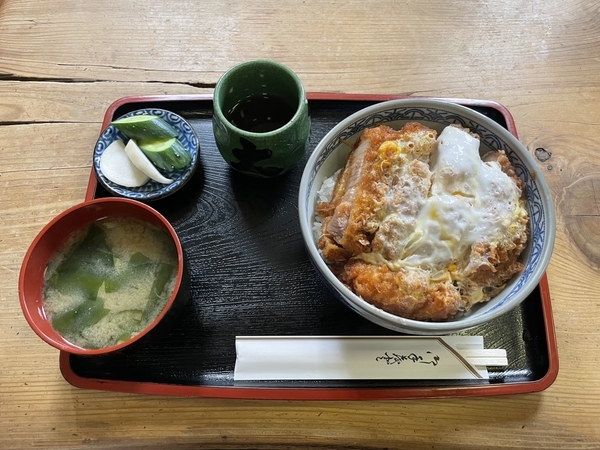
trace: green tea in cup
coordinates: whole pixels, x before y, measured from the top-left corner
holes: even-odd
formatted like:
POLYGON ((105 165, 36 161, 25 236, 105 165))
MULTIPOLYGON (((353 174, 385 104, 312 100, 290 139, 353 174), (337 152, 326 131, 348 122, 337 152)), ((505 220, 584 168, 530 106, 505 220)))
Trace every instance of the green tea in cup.
POLYGON ((213 129, 216 143, 219 151, 227 163, 237 171, 259 177, 275 177, 288 171, 300 161, 309 145, 310 135, 310 121, 306 96, 303 86, 297 75, 284 65, 270 60, 254 60, 238 64, 224 74, 217 83, 214 94, 213 129))

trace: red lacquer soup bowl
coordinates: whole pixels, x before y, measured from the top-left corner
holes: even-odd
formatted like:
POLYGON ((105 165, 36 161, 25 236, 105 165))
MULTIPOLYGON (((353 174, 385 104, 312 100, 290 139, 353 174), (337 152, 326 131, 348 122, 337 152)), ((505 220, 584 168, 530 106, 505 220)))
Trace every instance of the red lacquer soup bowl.
MULTIPOLYGON (((34 239, 23 260, 19 278, 19 293, 22 310, 27 321, 40 338, 56 348, 69 353, 81 355, 101 355, 122 351, 158 338, 172 323, 189 298, 190 293, 189 280, 183 250, 176 231, 165 217, 151 207, 138 201, 122 198, 102 198, 87 201, 72 207, 58 215, 45 226, 34 239), (169 286, 173 286, 173 290, 163 307, 160 309, 166 295, 163 290, 163 300, 154 306, 154 313, 145 317, 145 327, 121 338, 114 343, 106 346, 88 347, 67 338, 57 331, 49 319, 44 308, 44 285, 49 263, 69 238, 79 230, 85 230, 100 221, 111 218, 124 220, 135 219, 136 223, 142 226, 149 225, 172 250, 171 257, 174 262, 176 250, 177 264, 170 264, 169 286), (165 237, 160 231, 164 231, 165 237)), ((75 285, 85 278, 78 269, 77 263, 73 263, 74 268, 70 276, 69 282, 75 285)), ((84 310, 78 311, 70 312, 80 318, 89 313, 92 308, 84 310)), ((104 304, 95 320, 110 311, 104 304)), ((156 284, 152 284, 149 296, 155 289, 156 284)), ((142 264, 147 261, 143 255, 142 264)), ((108 292, 106 285, 101 288, 108 292)), ((89 305, 97 305, 90 300, 89 305)))

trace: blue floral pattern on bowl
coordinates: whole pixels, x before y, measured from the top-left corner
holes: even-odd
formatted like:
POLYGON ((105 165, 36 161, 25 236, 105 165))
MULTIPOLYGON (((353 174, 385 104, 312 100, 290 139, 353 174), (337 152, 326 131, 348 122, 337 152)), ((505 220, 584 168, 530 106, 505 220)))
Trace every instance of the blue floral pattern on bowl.
POLYGON ((118 138, 127 144, 128 138, 111 124, 101 134, 96 144, 93 159, 93 166, 99 182, 110 192, 115 195, 142 201, 156 200, 167 196, 175 192, 185 185, 195 171, 199 160, 199 145, 197 136, 188 122, 180 116, 170 111, 156 108, 148 108, 130 112, 119 118, 145 114, 159 116, 177 130, 179 140, 192 157, 191 163, 185 168, 162 173, 166 177, 176 181, 167 185, 151 180, 139 187, 124 187, 112 182, 105 177, 100 167, 100 158, 107 147, 118 138))

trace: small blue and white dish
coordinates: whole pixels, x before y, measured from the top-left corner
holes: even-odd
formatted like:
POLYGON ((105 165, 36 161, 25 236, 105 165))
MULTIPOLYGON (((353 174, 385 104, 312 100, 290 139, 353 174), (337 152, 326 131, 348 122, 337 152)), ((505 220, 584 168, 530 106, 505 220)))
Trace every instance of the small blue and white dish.
POLYGON ((160 117, 177 130, 179 140, 192 157, 191 163, 185 168, 162 173, 165 177, 175 180, 170 184, 164 184, 151 180, 139 187, 123 187, 107 179, 102 172, 100 165, 100 158, 107 147, 116 140, 120 139, 126 144, 129 139, 111 124, 103 131, 96 143, 93 158, 93 167, 99 183, 113 195, 145 202, 161 199, 174 193, 186 184, 195 172, 199 162, 199 141, 192 127, 184 118, 170 111, 156 108, 137 109, 118 118, 122 118, 137 115, 152 115, 160 117))
POLYGON ((359 314, 378 325, 400 332, 417 335, 444 335, 461 331, 486 323, 517 307, 535 288, 544 274, 550 260, 555 240, 555 215, 551 192, 538 165, 525 146, 507 130, 491 119, 469 108, 453 103, 430 99, 402 99, 383 102, 366 108, 352 115, 339 123, 319 142, 306 164, 299 189, 299 213, 300 227, 310 260, 324 283, 339 300, 359 314), (493 150, 504 150, 514 167, 517 174, 524 182, 530 219, 530 234, 528 244, 521 256, 525 269, 510 280, 501 292, 487 302, 475 306, 465 314, 445 322, 427 322, 403 318, 379 309, 355 294, 334 275, 320 254, 313 232, 318 191, 324 181, 344 165, 351 147, 364 129, 384 124, 397 130, 410 121, 416 121, 436 130, 439 134, 447 125, 458 124, 480 135, 480 154, 493 150))

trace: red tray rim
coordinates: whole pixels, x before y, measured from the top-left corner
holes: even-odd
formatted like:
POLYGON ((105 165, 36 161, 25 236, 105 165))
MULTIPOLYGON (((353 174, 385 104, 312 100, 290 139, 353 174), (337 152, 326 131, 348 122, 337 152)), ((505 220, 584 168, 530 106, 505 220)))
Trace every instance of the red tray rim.
MULTIPOLYGON (((549 362, 548 370, 544 376, 534 381, 476 386, 450 386, 375 388, 338 388, 215 386, 194 386, 81 377, 74 372, 70 364, 70 354, 61 351, 59 357, 59 365, 61 373, 65 380, 75 387, 84 389, 156 395, 243 399, 277 400, 361 400, 443 398, 519 394, 543 391, 553 384, 559 374, 558 353, 548 280, 545 273, 539 283, 549 362)), ((459 98, 422 97, 400 95, 311 92, 306 94, 309 100, 356 101, 384 101, 408 98, 424 98, 441 100, 468 106, 476 106, 492 108, 500 112, 506 122, 508 131, 518 138, 514 119, 506 107, 496 101, 459 98)), ((212 101, 212 93, 207 94, 175 95, 139 95, 122 97, 111 104, 105 112, 101 130, 105 129, 112 119, 116 110, 123 105, 133 103, 212 101)), ((94 197, 97 181, 92 169, 86 191, 85 200, 89 200, 94 197)))

